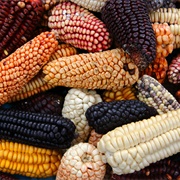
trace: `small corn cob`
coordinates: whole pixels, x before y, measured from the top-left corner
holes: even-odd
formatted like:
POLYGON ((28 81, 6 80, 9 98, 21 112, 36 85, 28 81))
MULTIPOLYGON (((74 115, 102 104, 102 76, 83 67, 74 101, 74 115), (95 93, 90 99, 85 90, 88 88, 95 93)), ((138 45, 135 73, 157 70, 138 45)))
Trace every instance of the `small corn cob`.
POLYGON ((71 147, 66 151, 61 160, 61 164, 59 166, 56 177, 56 180, 103 180, 106 170, 106 164, 102 162, 101 157, 101 155, 96 147, 91 144, 87 143, 80 143, 71 147))
POLYGON ((41 0, 23 0, 19 1, 15 0, 4 0, 0 1, 0 60, 4 59, 12 53, 18 48, 28 41, 33 38, 33 32, 40 21, 43 13, 43 9, 41 0))
POLYGON ((8 140, 26 144, 35 146, 40 147, 52 149, 53 148, 65 148, 70 147, 71 143, 74 138, 75 133, 75 126, 73 122, 68 119, 61 116, 56 116, 56 115, 36 113, 16 110, 6 109, 8 110, 0 110, 0 138, 6 139, 8 140))
POLYGON ((105 5, 101 10, 102 18, 106 25, 110 33, 114 38, 118 45, 122 47, 125 51, 129 53, 134 63, 138 66, 139 70, 143 70, 155 59, 156 53, 156 41, 155 34, 152 27, 148 13, 146 2, 143 0, 108 0, 105 5))
POLYGON ((141 77, 145 74, 150 76, 157 80, 158 82, 162 84, 165 80, 167 74, 168 68, 168 63, 166 59, 167 58, 161 57, 157 58, 156 56, 155 60, 145 69, 146 70, 140 71, 140 77, 141 77))
POLYGON ((138 79, 139 75, 139 71, 137 67, 123 50, 124 49, 114 49, 101 52, 91 53, 85 53, 71 56, 67 57, 63 57, 52 61, 48 63, 43 67, 44 79, 49 84, 56 86, 63 86, 76 88, 93 89, 102 89, 113 90, 115 91, 133 85, 138 79))
POLYGON ((103 102, 96 103, 98 104, 93 105, 87 109, 85 115, 89 124, 89 126, 93 127, 97 133, 102 134, 104 134, 114 129, 115 128, 131 122, 135 122, 143 119, 147 119, 158 114, 155 108, 149 106, 142 102, 138 100, 123 100, 119 101, 103 102))
POLYGON ((73 140, 72 144, 76 144, 80 142, 84 142, 87 140, 90 133, 91 129, 85 116, 85 113, 88 108, 93 105, 97 103, 102 101, 102 100, 99 94, 97 94, 97 92, 93 90, 81 89, 71 88, 73 89, 70 89, 65 97, 65 98, 62 110, 62 116, 69 119, 75 124, 76 128, 76 133, 78 137, 77 138, 73 140))
POLYGON ((169 111, 166 113, 160 115, 152 116, 151 118, 118 127, 104 135, 97 144, 98 150, 103 154, 102 159, 104 163, 108 163, 112 168, 114 174, 119 174, 117 175, 132 173, 140 170, 150 165, 151 164, 180 152, 180 109, 177 110, 169 111))
POLYGON ((169 82, 175 84, 180 84, 180 53, 177 57, 173 58, 173 59, 170 64, 168 68, 167 74, 169 82))
POLYGON ((176 98, 179 103, 180 103, 180 90, 178 90, 175 95, 176 98))
POLYGON ((153 107, 157 110, 159 114, 162 114, 171 110, 174 110, 180 108, 180 105, 172 94, 161 84, 155 79, 152 77, 147 75, 143 75, 137 82, 136 86, 137 90, 137 98, 148 105, 153 107))
POLYGON ((101 134, 97 133, 93 128, 90 133, 90 135, 88 139, 88 143, 94 145, 96 148, 97 146, 97 142, 99 142, 99 141, 103 135, 104 134, 101 134))
POLYGON ((13 53, 9 56, 1 61, 0 64, 0 105, 1 105, 9 101, 9 99, 17 94, 22 89, 24 85, 34 77, 39 71, 42 67, 49 59, 51 55, 55 50, 58 44, 57 39, 56 41, 54 33, 50 32, 44 32, 42 33, 19 48, 13 53))
POLYGON ((12 174, 17 174, 26 176, 31 177, 40 178, 44 178, 56 175, 60 162, 62 156, 60 152, 56 150, 52 150, 41 148, 36 147, 18 143, 16 142, 11 142, 4 140, 0 139, 0 171, 12 174))
POLYGON ((3 180, 17 180, 17 178, 15 178, 12 174, 0 172, 0 179, 3 180))
POLYGON ((111 180, 135 180, 139 179, 154 180, 161 180, 165 179, 170 180, 178 180, 180 177, 180 162, 178 161, 173 161, 169 158, 165 158, 165 159, 159 161, 155 163, 153 163, 149 166, 139 171, 129 174, 120 175, 114 174, 112 175, 111 180))
POLYGON ((90 12, 86 9, 72 2, 63 2, 58 4, 58 5, 54 7, 48 21, 48 25, 51 30, 52 31, 56 33, 58 39, 63 42, 73 45, 74 47, 86 50, 89 52, 97 52, 101 51, 106 50, 111 47, 111 39, 106 27, 104 23, 92 13, 90 12))
POLYGON ((133 100, 137 99, 135 93, 136 93, 136 89, 132 86, 131 87, 127 87, 122 89, 118 91, 111 91, 105 90, 102 94, 101 96, 103 100, 104 101, 108 102, 116 100, 131 100, 135 99, 133 100))

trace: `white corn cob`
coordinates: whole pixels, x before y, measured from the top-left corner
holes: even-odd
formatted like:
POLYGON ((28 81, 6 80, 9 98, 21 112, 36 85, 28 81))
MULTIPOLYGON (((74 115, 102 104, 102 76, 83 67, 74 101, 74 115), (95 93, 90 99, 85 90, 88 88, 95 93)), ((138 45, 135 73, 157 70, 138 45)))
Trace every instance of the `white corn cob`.
POLYGON ((109 164, 112 167, 113 173, 121 175, 121 174, 125 174, 132 173, 141 169, 142 169, 152 163, 153 163, 177 153, 180 152, 180 109, 172 111, 159 115, 134 123, 130 123, 117 128, 113 130, 102 136, 101 140, 97 144, 98 150, 103 154, 102 158, 104 162, 109 164))

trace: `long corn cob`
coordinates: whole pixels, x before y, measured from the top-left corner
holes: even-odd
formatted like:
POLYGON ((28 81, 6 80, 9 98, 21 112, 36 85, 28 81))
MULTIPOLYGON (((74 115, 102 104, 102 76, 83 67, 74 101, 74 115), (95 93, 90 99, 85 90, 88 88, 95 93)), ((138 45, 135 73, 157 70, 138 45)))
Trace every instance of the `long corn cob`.
POLYGON ((141 101, 153 107, 157 110, 159 114, 162 114, 171 110, 174 110, 180 108, 180 105, 172 94, 161 84, 155 79, 152 77, 148 75, 143 75, 137 82, 136 86, 137 90, 137 98, 141 101))
POLYGON ((105 155, 102 155, 103 162, 107 162, 112 167, 113 173, 120 175, 123 174, 133 173, 134 171, 138 171, 148 166, 153 163, 177 153, 180 151, 180 109, 176 110, 170 111, 161 115, 157 115, 148 119, 143 120, 135 123, 131 123, 115 129, 102 136, 100 140, 97 145, 99 151, 105 155))
POLYGON ((50 32, 44 32, 39 35, 19 48, 13 53, 9 56, 1 61, 0 64, 0 105, 1 105, 7 102, 10 98, 18 93, 24 85, 34 77, 39 71, 42 67, 49 59, 51 55, 55 50, 58 44, 57 39, 56 41, 54 33, 50 32))
POLYGON ((60 164, 61 156, 62 158, 61 152, 55 150, 51 150, 42 148, 38 148, 36 147, 18 143, 14 142, 10 142, 5 140, 0 139, 0 171, 13 174, 17 174, 27 176, 29 177, 44 178, 56 175, 58 168, 60 164))
POLYGON ((126 53, 121 49, 112 49, 107 51, 92 53, 75 55, 67 57, 60 58, 52 61, 48 63, 43 67, 44 79, 49 84, 56 86, 62 86, 78 88, 91 89, 100 89, 115 90, 113 91, 119 90, 125 87, 129 87, 137 81, 139 76, 139 72, 137 67, 132 61, 126 53))
POLYGON ((0 110, 0 138, 6 139, 9 140, 39 147, 48 148, 50 149, 55 148, 66 148, 70 147, 71 143, 74 138, 75 132, 75 126, 73 122, 68 119, 61 116, 59 116, 48 114, 36 113, 7 109, 9 110, 0 110))
POLYGON ((43 13, 43 9, 41 0, 20 0, 22 1, 14 0, 3 0, 1 1, 0 2, 0 60, 4 59, 5 58, 12 53, 18 48, 28 41, 33 38, 33 32, 40 21, 43 13))

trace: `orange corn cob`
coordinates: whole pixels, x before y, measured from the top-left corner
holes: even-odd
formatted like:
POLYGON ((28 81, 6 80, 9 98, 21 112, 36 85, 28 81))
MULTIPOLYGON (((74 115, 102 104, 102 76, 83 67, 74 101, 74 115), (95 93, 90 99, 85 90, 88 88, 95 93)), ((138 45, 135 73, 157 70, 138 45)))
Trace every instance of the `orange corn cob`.
POLYGON ((115 90, 113 91, 119 90, 125 87, 129 87, 137 81, 139 76, 139 72, 137 67, 123 50, 124 49, 114 49, 101 52, 82 54, 59 58, 48 63, 43 67, 44 79, 47 82, 55 86, 62 86, 78 88, 91 89, 100 89, 115 90))
POLYGON ((179 103, 180 103, 180 90, 178 90, 175 95, 176 98, 179 103))
POLYGON ((58 44, 57 39, 56 41, 54 33, 50 32, 43 32, 32 40, 28 42, 22 46, 9 56, 1 61, 0 64, 0 105, 1 105, 7 102, 11 97, 16 95, 22 89, 25 84, 29 81, 37 74, 44 64, 46 64, 49 59, 51 55, 55 50, 58 44))

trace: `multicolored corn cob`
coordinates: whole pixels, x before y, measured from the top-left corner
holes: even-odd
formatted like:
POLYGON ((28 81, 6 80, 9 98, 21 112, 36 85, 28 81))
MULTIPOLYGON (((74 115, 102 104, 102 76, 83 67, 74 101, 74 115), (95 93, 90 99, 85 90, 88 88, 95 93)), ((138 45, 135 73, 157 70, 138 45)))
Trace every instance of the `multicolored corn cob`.
POLYGON ((43 67, 44 79, 46 82, 54 86, 61 86, 77 88, 92 89, 102 89, 113 90, 115 91, 133 85, 138 79, 139 75, 139 71, 137 67, 123 50, 124 49, 114 49, 101 52, 91 53, 84 53, 67 57, 63 57, 52 61, 48 63, 43 67))
POLYGON ((179 140, 180 132, 180 109, 172 111, 159 115, 153 116, 151 118, 136 122, 131 123, 118 127, 104 135, 97 144, 97 148, 102 154, 102 159, 104 163, 108 163, 112 168, 114 174, 119 174, 117 175, 132 173, 140 170, 148 166, 152 163, 156 162, 180 152, 180 138, 179 140))
POLYGON ((104 134, 116 128, 117 127, 133 122, 139 121, 145 119, 147 119, 158 114, 158 113, 155 108, 151 107, 144 103, 138 100, 121 100, 121 101, 101 102, 98 103, 89 107, 86 111, 85 115, 89 124, 89 126, 93 127, 97 133, 102 134, 104 134))
POLYGON ((3 0, 1 1, 0 2, 0 60, 4 59, 5 58, 15 51, 15 50, 34 37, 33 32, 40 21, 43 14, 43 9, 41 0, 3 0))
POLYGON ((51 30, 52 31, 56 33, 58 39, 63 42, 73 45, 74 47, 86 50, 89 52, 97 52, 101 51, 106 50, 111 47, 111 39, 108 31, 105 24, 98 18, 92 13, 86 9, 72 2, 63 2, 61 3, 60 3, 54 7, 48 21, 48 25, 51 30))
POLYGON ((0 139, 0 171, 12 174, 16 174, 37 178, 43 178, 50 177, 56 175, 61 160, 62 154, 60 151, 55 150, 51 150, 42 148, 38 148, 36 147, 18 143, 16 142, 11 142, 4 140, 0 139))
POLYGON ((148 75, 144 75, 137 81, 136 85, 137 91, 137 98, 141 101, 145 103, 150 106, 154 107, 158 112, 160 114, 166 113, 166 112, 180 108, 180 105, 172 94, 161 84, 155 79, 152 77, 148 75))
POLYGON ((26 83, 32 79, 47 62, 54 51, 58 44, 57 39, 56 41, 54 33, 50 32, 44 32, 42 33, 19 48, 13 53, 9 56, 1 61, 0 62, 0 105, 1 105, 9 101, 9 99, 17 94, 23 87, 26 83))
POLYGON ((156 40, 154 32, 151 23, 148 13, 148 8, 147 10, 146 2, 143 0, 108 0, 105 5, 101 10, 102 18, 106 25, 110 33, 114 38, 118 45, 124 49, 125 51, 129 53, 134 63, 138 66, 139 70, 143 70, 155 59, 156 53, 156 40))
POLYGON ((56 148, 67 148, 71 146, 71 143, 74 138, 75 134, 75 127, 74 123, 70 120, 61 116, 59 116, 48 114, 37 113, 15 110, 8 109, 6 110, 0 110, 0 138, 10 140, 10 141, 22 143, 39 147, 47 148, 51 149, 56 148))

